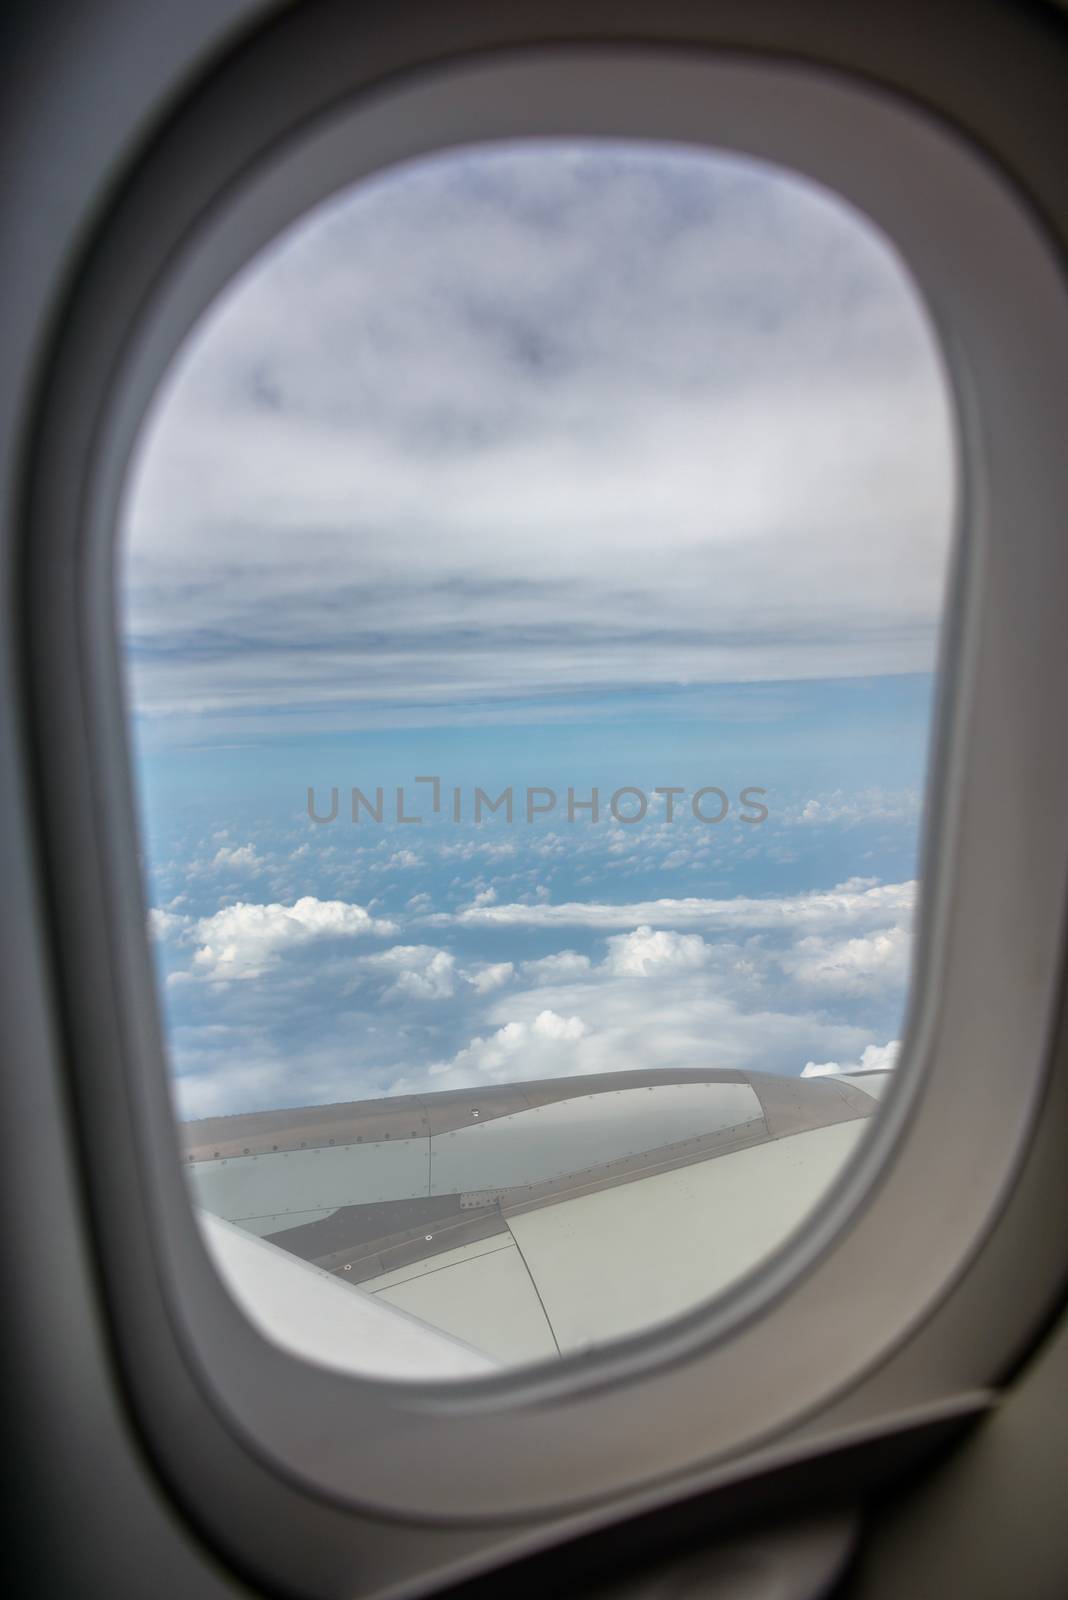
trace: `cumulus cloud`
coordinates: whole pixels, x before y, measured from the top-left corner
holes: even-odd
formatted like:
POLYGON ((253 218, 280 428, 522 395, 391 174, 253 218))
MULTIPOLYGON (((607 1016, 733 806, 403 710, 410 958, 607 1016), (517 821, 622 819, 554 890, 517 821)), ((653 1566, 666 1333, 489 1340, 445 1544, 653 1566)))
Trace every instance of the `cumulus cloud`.
POLYGON ((232 847, 221 846, 217 851, 211 863, 213 868, 236 868, 242 870, 257 870, 265 864, 251 843, 240 846, 232 847))
POLYGON ((147 926, 149 935, 152 940, 159 942, 182 933, 189 926, 191 919, 188 915, 177 913, 165 908, 153 907, 148 911, 147 926))
POLYGON ((608 955, 604 964, 606 970, 616 976, 646 977, 652 974, 667 974, 692 971, 705 965, 710 957, 709 947, 699 934, 682 934, 667 930, 654 931, 649 925, 638 927, 632 934, 608 938, 608 955))
POLYGON ((574 1067, 574 1047, 591 1031, 579 1016, 564 1017, 549 1009, 543 1009, 530 1019, 507 1022, 488 1038, 476 1037, 451 1059, 431 1065, 428 1075, 434 1088, 464 1087, 483 1082, 517 1081, 534 1077, 567 1075, 574 1067))
POLYGON ((491 963, 464 970, 463 977, 481 995, 486 995, 505 985, 513 978, 515 971, 514 963, 510 962, 491 963))
POLYGON ((921 800, 917 791, 888 792, 874 787, 852 794, 839 790, 827 795, 810 798, 798 809, 788 814, 786 820, 808 825, 847 826, 862 823, 915 823, 920 816, 921 800))
POLYGON ((520 963, 520 970, 525 981, 536 984, 560 983, 582 978, 592 970, 592 962, 588 956, 572 950, 567 950, 520 963))
POLYGON ((455 960, 451 952, 426 945, 394 946, 393 948, 361 958, 360 966, 392 975, 392 982, 384 993, 384 998, 400 998, 421 1001, 449 999, 453 994, 455 986, 455 960))
POLYGON ((487 1010, 492 1031, 481 1032, 451 1057, 437 1062, 424 1074, 403 1074, 394 1087, 401 1092, 470 1086, 484 1081, 501 1082, 558 1076, 577 1076, 642 1067, 685 1068, 732 1067, 793 1073, 817 1045, 830 1046, 844 1059, 859 1057, 870 1034, 864 1028, 831 1021, 815 1013, 746 1006, 741 998, 706 980, 702 970, 618 977, 600 966, 580 982, 513 991, 487 1010))
POLYGON ((341 901, 325 901, 306 895, 290 906, 277 903, 265 904, 238 902, 196 922, 194 932, 198 946, 193 959, 193 973, 215 981, 258 978, 277 966, 285 952, 319 941, 354 938, 372 934, 388 935, 397 932, 394 922, 374 918, 361 906, 341 901))
MULTIPOLYGON (((530 899, 493 899, 482 886, 437 865, 442 900, 465 891, 480 900, 436 917, 418 895, 396 921, 390 907, 406 900, 399 887, 383 903, 339 898, 233 904, 197 918, 164 896, 150 922, 165 945, 172 1016, 186 1023, 221 1019, 263 1028, 247 1065, 263 1059, 269 1041, 274 1063, 289 1054, 299 1083, 307 1047, 331 1037, 339 1098, 447 1087, 473 1082, 601 1072, 647 1066, 671 1068, 726 1066, 782 1072, 856 1070, 873 1041, 895 1034, 907 977, 915 885, 851 876, 834 887, 789 895, 611 901, 534 900, 542 866, 528 857, 494 888, 530 899)), ((332 882, 365 882, 369 861, 352 862, 335 851, 327 871, 332 882)), ((224 1037, 203 1043, 203 1059, 214 1053, 219 1072, 228 1073, 237 1045, 224 1037)), ((232 1095, 253 1094, 254 1076, 232 1078, 232 1095)), ((268 860, 286 858, 257 839, 268 860)), ((263 1087, 285 1075, 273 1065, 263 1087)), ((301 1103, 301 1092, 285 1089, 288 1103, 301 1103)), ((393 846, 385 845, 368 859, 387 858, 393 846)))
POLYGON ((783 961, 784 968, 801 983, 825 989, 857 994, 863 994, 876 989, 901 987, 907 978, 912 947, 911 931, 902 923, 867 934, 836 941, 813 936, 801 939, 783 961))
POLYGON ((589 1030, 586 1024, 579 1018, 575 1016, 564 1018, 549 1010, 541 1011, 535 1018, 531 1029, 536 1037, 556 1042, 577 1040, 583 1038, 589 1030))
MULTIPOLYGON (((691 1068, 722 1066, 790 1073, 817 1059, 817 1049, 842 1061, 881 1062, 870 1046, 870 1027, 829 1017, 823 1008, 810 1008, 784 987, 781 975, 771 984, 777 955, 760 941, 709 943, 698 935, 642 926, 606 940, 606 957, 597 964, 571 950, 521 964, 517 975, 528 985, 490 999, 483 1015, 487 1024, 466 1045, 422 1075, 403 1074, 397 1089, 460 1087, 484 1081, 507 1081, 558 1075, 581 1075, 640 1067, 691 1068)), ((883 1047, 887 1060, 894 1047, 883 1047)))
POLYGON ((883 1045, 871 1044, 865 1047, 858 1062, 843 1065, 835 1061, 820 1063, 809 1061, 801 1072, 801 1077, 812 1077, 870 1071, 884 1071, 894 1068, 900 1049, 900 1041, 893 1040, 883 1045))

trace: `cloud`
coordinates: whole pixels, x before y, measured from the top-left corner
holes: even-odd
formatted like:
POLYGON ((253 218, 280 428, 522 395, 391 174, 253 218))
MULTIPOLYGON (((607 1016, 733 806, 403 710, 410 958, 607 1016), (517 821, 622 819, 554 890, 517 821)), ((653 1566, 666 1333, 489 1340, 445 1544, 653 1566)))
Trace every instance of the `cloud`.
MULTIPOLYGON (((311 1103, 311 1098, 349 1098, 648 1067, 679 1069, 719 1066, 787 1073, 848 1070, 842 1063, 882 1064, 870 1047, 875 1028, 892 1029, 904 981, 912 887, 851 878, 831 890, 769 900, 675 902, 702 919, 703 932, 637 920, 617 933, 612 923, 637 909, 594 903, 592 925, 581 929, 591 952, 565 947, 528 960, 474 960, 433 942, 412 942, 313 963, 295 959, 315 942, 397 932, 394 924, 363 907, 309 899, 291 906, 230 906, 187 927, 200 948, 173 1001, 189 1020, 241 1023, 247 1033, 203 1035, 194 1053, 183 1045, 176 1057, 179 1075, 205 1080, 182 1091, 185 1106, 311 1103), (271 975, 288 959, 296 984, 224 983, 220 979, 271 975), (223 1080, 217 1095, 206 1083, 212 1057, 223 1080), (307 1051, 319 1052, 316 1076, 306 1072, 307 1051)), ((560 908, 536 904, 521 909, 539 918, 560 908)), ((509 911, 511 906, 482 905, 480 915, 509 911)))
POLYGON ((278 903, 264 904, 238 902, 196 922, 194 931, 198 946, 193 959, 193 972, 215 981, 256 979, 277 966, 285 952, 319 941, 396 933, 396 924, 384 919, 375 919, 361 906, 337 900, 325 901, 306 895, 289 907, 278 903))
POLYGON ((515 971, 514 963, 509 961, 489 964, 479 967, 467 969, 462 973, 465 980, 473 986, 480 995, 486 995, 505 985, 513 978, 515 971))
POLYGON ((911 913, 918 889, 915 881, 884 885, 870 879, 853 878, 828 891, 814 891, 792 896, 759 898, 740 896, 727 899, 671 898, 614 905, 596 901, 528 904, 473 905, 455 913, 438 913, 427 919, 430 924, 488 928, 513 927, 549 928, 568 926, 607 931, 644 925, 675 928, 700 928, 721 931, 761 928, 794 932, 884 921, 911 913))
POLYGON ((534 984, 560 983, 582 978, 592 970, 592 962, 588 956, 571 950, 567 950, 539 958, 521 962, 520 970, 524 979, 534 984))
POLYGON ((147 926, 149 935, 152 940, 159 942, 184 932, 192 920, 188 915, 180 914, 164 908, 153 907, 148 911, 147 926))
POLYGON ((269 1106, 273 1108, 287 1104, 297 1081, 291 1067, 279 1060, 259 1061, 242 1060, 238 1053, 222 1061, 213 1060, 207 1071, 172 1078, 172 1094, 177 1116, 183 1120, 229 1114, 255 1107, 269 1106))
POLYGON ((448 999, 453 995, 455 986, 455 959, 450 952, 426 945, 396 946, 362 958, 361 967, 384 972, 391 975, 393 980, 382 997, 426 1001, 448 999))
MULTIPOLYGON (((398 943, 337 962, 298 963, 294 958, 315 941, 397 933, 395 923, 349 902, 306 899, 291 906, 231 906, 187 926, 198 947, 189 973, 176 973, 175 1003, 204 1020, 208 998, 220 1019, 270 1024, 256 1048, 261 1056, 269 1037, 281 1058, 288 1032, 302 1040, 294 1055, 294 1081, 302 1076, 305 1041, 333 1039, 334 1065, 323 1043, 324 1066, 342 1098, 653 1066, 676 1069, 722 1066, 790 1073, 864 1060, 875 1028, 891 1029, 906 979, 915 886, 852 877, 832 888, 790 896, 582 903, 482 903, 445 918, 413 913, 413 923, 458 926, 470 941, 469 917, 497 942, 502 925, 523 936, 549 936, 558 922, 588 939, 587 949, 563 948, 525 960, 473 960, 435 942, 398 943), (291 956, 298 987, 273 985, 227 984, 219 980, 269 975, 291 956), (402 1027, 377 1008, 383 1003, 406 1008, 402 1027), (211 985, 187 987, 194 977, 214 979, 211 985)), ((227 1072, 235 1046, 216 1045, 219 1069, 227 1072)))
POLYGON ((482 1030, 452 1056, 434 1063, 425 1073, 402 1073, 393 1088, 398 1092, 465 1087, 485 1081, 501 1082, 653 1067, 677 1069, 723 1067, 793 1073, 819 1046, 833 1048, 844 1060, 861 1053, 870 1031, 811 1012, 781 1010, 759 1005, 748 1008, 740 992, 731 992, 705 968, 618 977, 601 965, 579 982, 509 993, 487 1009, 488 1030, 482 1030))
POLYGON ((705 965, 710 955, 709 947, 699 935, 678 933, 665 930, 655 931, 646 924, 630 934, 611 937, 607 942, 609 951, 604 969, 616 976, 646 977, 652 974, 667 974, 693 971, 705 965))
POLYGON ((582 1039, 589 1031, 587 1025, 579 1018, 575 1016, 566 1019, 549 1010, 545 1010, 538 1013, 532 1026, 532 1031, 536 1037, 556 1042, 582 1039))
POLYGON ((507 1022, 488 1038, 476 1037, 450 1060, 431 1065, 427 1073, 433 1088, 463 1087, 483 1082, 511 1082, 534 1077, 567 1075, 574 1068, 574 1047, 590 1033, 587 1024, 577 1016, 564 1017, 549 1009, 542 1009, 530 1020, 507 1022))
POLYGON ((921 813, 921 797, 915 790, 892 792, 873 788, 848 795, 840 790, 828 795, 810 798, 799 809, 787 814, 786 819, 805 825, 838 826, 871 823, 917 824, 921 813))
POLYGON ((824 989, 860 994, 881 988, 900 988, 907 979, 912 949, 912 938, 910 928, 902 923, 864 935, 833 942, 816 936, 801 939, 781 964, 800 983, 824 989))
POLYGON ((254 1024, 203 1024, 176 1028, 173 1041, 180 1068, 170 1081, 177 1116, 184 1118, 200 1118, 269 1107, 337 1103, 369 1092, 354 1072, 351 1044, 335 1032, 324 1040, 302 1039, 300 1050, 295 1052, 270 1036, 269 1030, 254 1024))
POLYGON ((872 1062, 869 1028, 809 1007, 776 976, 777 953, 760 941, 707 943, 701 936, 641 926, 627 934, 607 938, 605 960, 595 963, 571 950, 522 964, 518 973, 529 985, 489 999, 482 1026, 466 1045, 422 1074, 402 1073, 396 1089, 411 1091, 559 1075, 575 1076, 640 1067, 683 1069, 715 1066, 792 1073, 821 1054, 872 1062))
POLYGON ((237 868, 243 870, 257 870, 265 864, 250 842, 249 843, 238 847, 220 847, 210 864, 214 868, 237 868))
POLYGON ((825 1062, 820 1064, 809 1061, 800 1073, 801 1077, 812 1077, 869 1071, 883 1071, 892 1069, 895 1065, 900 1049, 900 1041, 893 1040, 884 1045, 871 1044, 865 1047, 858 1063, 842 1065, 834 1061, 825 1062))
POLYGON ((494 699, 553 696, 576 685, 626 687, 929 670, 933 657, 951 523, 953 466, 948 399, 926 317, 892 250, 855 212, 800 178, 755 162, 676 148, 538 143, 441 156, 363 184, 312 213, 242 273, 196 330, 155 404, 135 462, 124 520, 124 602, 136 703, 145 714, 241 732, 273 731, 281 706, 319 727, 367 726, 382 718, 491 716, 494 699))

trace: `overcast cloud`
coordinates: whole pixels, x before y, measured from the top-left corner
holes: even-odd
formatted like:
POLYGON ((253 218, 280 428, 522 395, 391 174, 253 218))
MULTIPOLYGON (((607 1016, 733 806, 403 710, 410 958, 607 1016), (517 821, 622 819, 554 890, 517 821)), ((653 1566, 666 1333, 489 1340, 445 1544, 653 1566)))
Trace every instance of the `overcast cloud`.
POLYGON ((952 493, 945 393, 922 314, 893 254, 855 213, 808 183, 753 164, 684 151, 539 146, 421 162, 321 207, 251 265, 196 330, 154 408, 134 472, 125 521, 127 622, 136 704, 149 713, 255 714, 296 707, 328 726, 358 726, 384 704, 415 705, 446 720, 457 704, 647 685, 928 670, 932 663, 952 493))

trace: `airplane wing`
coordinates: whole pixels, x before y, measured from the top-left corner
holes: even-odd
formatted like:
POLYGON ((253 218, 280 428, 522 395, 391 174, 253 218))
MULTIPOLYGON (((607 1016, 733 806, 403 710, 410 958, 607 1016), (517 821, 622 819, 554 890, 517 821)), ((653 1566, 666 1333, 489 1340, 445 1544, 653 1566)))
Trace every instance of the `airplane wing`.
POLYGON ((186 1166, 213 1256, 238 1299, 264 1331, 329 1364, 385 1375, 443 1375, 535 1360, 594 1345, 686 1311, 728 1285, 780 1244, 817 1200, 863 1132, 890 1074, 877 1072, 804 1079, 726 1069, 634 1071, 205 1119, 184 1124, 186 1166))

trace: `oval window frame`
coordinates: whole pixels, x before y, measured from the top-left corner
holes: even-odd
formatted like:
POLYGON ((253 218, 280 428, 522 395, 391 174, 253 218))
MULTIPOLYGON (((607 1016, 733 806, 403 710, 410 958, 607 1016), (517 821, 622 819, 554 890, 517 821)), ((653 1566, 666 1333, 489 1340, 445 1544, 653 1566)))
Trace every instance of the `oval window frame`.
POLYGON ((326 1497, 434 1519, 489 1520, 569 1508, 718 1461, 782 1432, 831 1402, 904 1341, 962 1270, 1007 1194, 1042 1091, 1060 949, 1061 898, 1068 856, 1068 756, 1048 751, 1029 689, 1035 656, 1055 683, 1068 665, 1054 598, 1068 575, 1054 536, 1055 511, 1068 497, 1048 421, 1064 406, 1068 319, 1062 283, 1037 224, 1000 176, 945 130, 888 96, 797 66, 691 53, 569 48, 455 64, 376 87, 263 155, 258 169, 192 174, 197 225, 167 226, 145 247, 150 185, 129 194, 98 252, 65 336, 37 458, 30 570, 37 703, 65 708, 70 746, 40 757, 52 791, 53 882, 78 884, 112 981, 95 1005, 113 1012, 76 1050, 78 1072, 107 1081, 134 1159, 96 1152, 98 1202, 111 1209, 109 1273, 118 1320, 138 1321, 122 1285, 122 1259, 152 1271, 184 1357, 216 1409, 259 1456, 326 1497), (865 210, 900 249, 925 295, 950 364, 958 411, 964 525, 945 637, 956 664, 955 693, 944 680, 932 776, 916 985, 898 1085, 864 1150, 793 1245, 720 1303, 595 1355, 469 1385, 396 1387, 318 1372, 267 1346, 235 1311, 197 1240, 177 1158, 143 918, 115 624, 111 548, 127 455, 146 400, 192 320, 250 254, 315 199, 354 179, 353 147, 371 170, 454 143, 549 133, 669 139, 736 150, 805 172, 865 210), (1018 286, 1023 307, 1009 366, 990 332, 1006 278, 1018 286), (980 882, 987 837, 1027 803, 1029 830, 1010 829, 996 871, 980 882), (1029 508, 1012 562, 992 531, 1021 503, 1029 508), (1008 1083, 997 1053, 1010 1038, 1025 1062, 1015 1085, 1008 1083), (969 1087, 977 1108, 964 1131, 952 1101, 969 1087), (920 1195, 954 1196, 951 1211, 933 1221, 920 1195), (906 206, 885 153, 889 148, 909 175, 906 206), (437 1441, 447 1425, 454 1465, 443 1474, 437 1441), (66 816, 61 797, 74 791, 89 801, 66 816), (1036 799, 1028 785, 1044 765, 1047 786, 1036 799), (110 1029, 119 1046, 104 1061, 100 1042, 110 1029), (1026 620, 1031 653, 1013 647, 1026 620))

